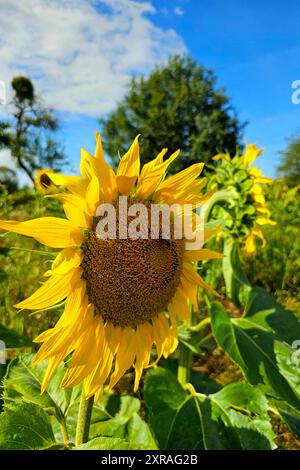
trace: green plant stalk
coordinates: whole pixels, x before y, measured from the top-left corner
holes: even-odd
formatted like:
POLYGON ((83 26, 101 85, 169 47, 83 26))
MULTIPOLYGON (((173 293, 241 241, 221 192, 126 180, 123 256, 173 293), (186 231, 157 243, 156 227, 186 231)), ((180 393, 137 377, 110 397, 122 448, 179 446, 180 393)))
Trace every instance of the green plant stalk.
POLYGON ((93 405, 94 401, 94 397, 86 399, 83 389, 82 391, 78 416, 77 426, 76 430, 75 445, 78 446, 88 441, 89 437, 89 431, 91 419, 93 405))
POLYGON ((179 383, 183 386, 184 386, 189 382, 190 378, 190 373, 192 358, 191 350, 186 346, 182 343, 180 343, 179 352, 179 358, 177 376, 179 383))
POLYGON ((210 317, 206 317, 206 318, 202 320, 196 325, 190 327, 190 330, 194 332, 198 332, 205 328, 205 327, 211 323, 211 319, 210 317))
POLYGON ((214 193, 210 199, 202 206, 204 217, 204 222, 207 222, 209 218, 211 212, 214 205, 220 202, 224 202, 231 201, 237 197, 237 193, 236 189, 232 187, 225 190, 221 190, 214 193))
POLYGON ((69 437, 65 419, 64 417, 60 423, 61 433, 63 440, 63 441, 67 448, 68 446, 69 448, 69 437))

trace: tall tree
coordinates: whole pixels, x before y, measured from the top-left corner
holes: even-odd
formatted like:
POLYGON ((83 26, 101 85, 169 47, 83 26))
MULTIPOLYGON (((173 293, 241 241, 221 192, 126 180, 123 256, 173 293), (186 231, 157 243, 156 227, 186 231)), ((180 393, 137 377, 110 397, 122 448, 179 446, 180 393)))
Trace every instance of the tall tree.
POLYGON ((295 186, 300 184, 300 135, 289 138, 289 142, 287 147, 281 154, 280 164, 278 165, 277 170, 279 176, 284 177, 289 187, 295 186))
POLYGON ((53 138, 53 134, 58 128, 58 122, 54 114, 52 109, 44 106, 41 99, 35 92, 33 84, 30 79, 26 77, 19 76, 14 78, 11 83, 13 96, 11 106, 12 119, 0 122, 0 146, 9 148, 17 166, 23 170, 33 182, 34 180, 34 172, 38 169, 44 167, 59 169, 65 157, 59 145, 53 138))
POLYGON ((172 170, 177 171, 192 163, 202 161, 209 161, 214 154, 225 149, 235 154, 244 124, 240 124, 235 112, 223 90, 216 87, 216 77, 211 69, 206 69, 187 56, 173 56, 166 65, 156 67, 149 77, 132 78, 128 93, 113 112, 106 118, 100 120, 106 150, 116 166, 120 155, 126 151, 131 141, 137 134, 141 134, 142 150, 141 158, 143 163, 153 158, 164 147, 168 147, 171 152, 181 148, 181 158, 172 164, 172 170))

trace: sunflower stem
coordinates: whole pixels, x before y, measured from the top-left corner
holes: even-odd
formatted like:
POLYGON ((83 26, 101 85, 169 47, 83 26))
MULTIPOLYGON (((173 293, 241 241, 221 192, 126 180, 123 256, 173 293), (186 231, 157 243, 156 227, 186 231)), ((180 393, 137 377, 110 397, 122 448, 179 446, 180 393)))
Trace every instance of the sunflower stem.
POLYGON ((60 422, 61 433, 63 440, 64 443, 66 447, 69 447, 69 437, 67 428, 65 418, 60 422))
POLYGON ((184 386, 189 382, 190 378, 190 371, 192 359, 191 352, 191 350, 186 346, 182 343, 180 343, 179 354, 179 358, 177 376, 178 380, 182 386, 184 386))
POLYGON ((88 441, 89 437, 89 431, 91 419, 93 405, 94 401, 94 397, 87 399, 85 396, 83 389, 82 392, 79 409, 75 441, 75 445, 78 446, 88 441))
POLYGON ((209 218, 211 212, 214 205, 220 202, 230 202, 238 196, 237 192, 234 187, 230 187, 229 189, 223 190, 218 191, 215 193, 213 195, 207 202, 203 204, 202 208, 204 216, 204 222, 207 222, 209 218))
POLYGON ((190 327, 189 329, 194 332, 198 332, 205 328, 205 327, 211 323, 211 318, 209 317, 207 317, 202 320, 196 325, 190 327))

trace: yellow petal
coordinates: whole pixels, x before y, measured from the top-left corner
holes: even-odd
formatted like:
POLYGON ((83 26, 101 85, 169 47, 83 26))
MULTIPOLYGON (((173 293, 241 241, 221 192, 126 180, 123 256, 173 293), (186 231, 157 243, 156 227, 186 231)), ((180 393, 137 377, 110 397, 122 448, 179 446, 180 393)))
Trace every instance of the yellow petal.
POLYGON ((100 133, 98 132, 95 133, 96 143, 95 156, 96 160, 100 163, 104 163, 104 155, 103 150, 100 133))
POLYGON ((79 227, 90 228, 92 223, 91 217, 88 215, 88 211, 87 206, 84 199, 77 195, 64 193, 65 194, 61 194, 49 195, 46 197, 50 198, 54 198, 60 200, 63 204, 64 211, 66 216, 70 221, 73 224, 79 227))
POLYGON ((138 142, 139 134, 135 139, 133 143, 128 151, 121 159, 118 167, 117 176, 117 185, 120 193, 127 196, 129 195, 139 174, 140 168, 139 143, 138 142))
POLYGON ((216 161, 217 160, 223 159, 227 161, 231 161, 229 153, 220 153, 218 154, 213 157, 212 156, 212 160, 216 161))
POLYGON ((257 149, 257 144, 250 144, 252 145, 247 145, 244 154, 240 157, 243 162, 246 166, 250 166, 259 155, 263 152, 263 148, 259 149, 257 149))
POLYGON ((49 177, 48 175, 50 174, 54 174, 54 171, 50 169, 41 169, 36 172, 34 179, 35 185, 38 190, 42 193, 46 194, 48 192, 57 188, 53 183, 49 177))
POLYGON ((14 221, 0 221, 0 228, 4 230, 11 231, 23 235, 33 237, 39 242, 47 246, 55 248, 64 248, 68 246, 73 246, 80 245, 83 240, 83 235, 80 229, 74 225, 69 220, 53 217, 44 217, 22 222, 14 221))
POLYGON ((255 242, 252 231, 248 236, 245 243, 244 251, 249 255, 255 255, 256 253, 256 246, 255 242))
POLYGON ((66 298, 73 289, 82 274, 82 270, 79 268, 72 270, 64 275, 54 275, 50 278, 33 294, 25 300, 15 305, 13 307, 24 309, 40 309, 49 307, 56 304, 66 298))
POLYGON ((257 228, 258 229, 252 229, 252 234, 258 237, 262 242, 262 247, 265 247, 266 245, 266 241, 263 234, 261 230, 257 228))
POLYGON ((202 249, 198 250, 193 250, 185 251, 184 256, 186 260, 191 262, 194 261, 223 258, 224 256, 222 253, 214 252, 207 249, 202 249))
POLYGON ((89 212, 92 216, 92 214, 96 214, 97 207, 99 206, 100 202, 100 191, 99 180, 96 175, 93 175, 88 186, 86 194, 86 200, 88 207, 89 212))
POLYGON ((139 199, 146 198, 154 192, 158 186, 162 179, 168 167, 178 156, 180 151, 178 150, 174 153, 163 163, 163 157, 167 151, 167 149, 163 149, 154 160, 144 165, 142 169, 140 178, 137 186, 136 193, 136 197, 139 199))
POLYGON ((204 166, 204 163, 197 163, 168 178, 161 183, 158 187, 154 199, 156 201, 160 199, 160 198, 164 200, 166 197, 171 196, 187 189, 194 181, 200 174, 204 166))
POLYGON ((115 199, 117 195, 118 190, 116 177, 115 173, 111 167, 106 162, 98 163, 98 167, 100 186, 100 198, 101 202, 105 202, 112 203, 115 199))
POLYGON ((182 276, 191 284, 197 285, 202 288, 209 290, 212 293, 217 296, 219 296, 219 294, 204 281, 194 268, 194 267, 189 264, 184 262, 183 265, 183 269, 182 276))
POLYGON ((49 329, 45 331, 39 335, 34 340, 35 343, 41 343, 54 336, 58 333, 60 335, 60 332, 71 324, 77 326, 80 319, 79 316, 81 312, 81 308, 85 309, 87 307, 87 303, 85 297, 86 282, 80 279, 72 291, 71 291, 66 300, 64 312, 57 323, 54 328, 49 329))
POLYGON ((135 355, 135 346, 136 348, 135 339, 135 334, 134 330, 130 327, 125 327, 122 332, 121 339, 116 356, 115 364, 115 368, 111 376, 109 384, 109 389, 112 389, 119 380, 124 374, 133 364, 134 359, 135 355))
POLYGON ((211 229, 205 229, 204 232, 204 240, 205 242, 209 240, 211 237, 216 236, 221 229, 221 225, 217 225, 211 229))
POLYGON ((43 379, 41 387, 41 393, 45 393, 44 392, 48 385, 55 371, 58 366, 63 360, 65 356, 64 352, 62 352, 62 353, 50 359, 44 376, 43 379))
POLYGON ((80 196, 83 197, 85 196, 85 192, 88 184, 88 180, 80 177, 81 176, 64 175, 57 173, 55 173, 51 170, 44 170, 43 174, 40 174, 39 178, 41 179, 43 175, 49 178, 53 185, 57 187, 62 187, 67 189, 71 192, 80 196))
POLYGON ((270 210, 269 212, 269 209, 266 208, 268 207, 256 207, 257 211, 263 213, 264 215, 265 213, 268 218, 271 216, 270 210))
POLYGON ((252 194, 257 195, 262 195, 263 193, 263 189, 260 184, 255 184, 251 187, 250 191, 252 194))
POLYGON ((140 380, 143 370, 149 363, 153 340, 152 329, 149 323, 138 325, 135 336, 136 346, 136 360, 134 365, 135 371, 134 393, 138 390, 140 380))
POLYGON ((248 170, 249 175, 254 177, 256 178, 262 176, 262 172, 261 169, 258 168, 254 166, 252 167, 248 170))
POLYGON ((171 313, 169 314, 175 316, 184 321, 189 319, 190 315, 190 313, 188 305, 187 300, 182 291, 182 289, 178 288, 176 292, 174 297, 171 302, 168 306, 168 311, 171 313))
POLYGON ((274 221, 273 221, 266 217, 259 217, 257 218, 256 219, 256 223, 258 223, 260 225, 267 225, 265 224, 274 225, 278 224, 274 221))
POLYGON ((81 175, 84 179, 91 180, 92 177, 95 173, 95 167, 96 161, 94 157, 88 152, 84 149, 82 147, 81 151, 80 170, 81 175))
POLYGON ((67 247, 61 251, 55 259, 52 265, 51 270, 47 271, 44 275, 46 276, 50 276, 54 274, 58 274, 61 275, 65 274, 71 270, 80 266, 83 258, 83 252, 79 248, 75 247, 67 247))
POLYGON ((254 194, 253 197, 254 201, 258 203, 259 204, 264 205, 266 201, 265 202, 265 198, 263 194, 254 194))

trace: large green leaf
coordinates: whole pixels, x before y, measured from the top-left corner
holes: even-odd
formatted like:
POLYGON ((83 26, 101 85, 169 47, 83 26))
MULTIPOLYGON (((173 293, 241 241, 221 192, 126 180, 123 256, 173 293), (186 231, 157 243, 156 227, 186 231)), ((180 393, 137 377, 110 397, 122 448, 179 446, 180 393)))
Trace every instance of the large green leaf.
POLYGON ((286 309, 274 299, 274 297, 261 287, 253 287, 250 293, 246 307, 244 317, 256 324, 261 326, 262 328, 273 332, 277 338, 290 344, 292 344, 295 339, 300 339, 300 321, 293 313, 286 309))
POLYGON ((23 402, 32 403, 41 407, 48 413, 54 415, 60 422, 67 413, 69 409, 75 402, 79 400, 80 388, 76 387, 73 389, 64 389, 60 387, 61 380, 65 372, 65 368, 63 364, 58 367, 52 379, 45 392, 41 395, 41 385, 45 371, 46 363, 44 362, 35 367, 32 364, 33 355, 21 355, 12 361, 9 366, 7 374, 4 380, 4 391, 3 396, 6 409, 13 409, 23 402))
POLYGON ((130 447, 129 443, 124 439, 108 437, 99 437, 92 439, 86 443, 73 448, 73 450, 128 450, 130 447))
POLYGON ((32 347, 32 342, 28 339, 23 336, 20 335, 13 330, 10 329, 5 326, 0 324, 0 341, 3 341, 6 349, 17 349, 21 348, 32 347))
POLYGON ((91 427, 90 428, 90 436, 94 437, 98 436, 102 436, 124 438, 127 432, 127 426, 129 421, 135 413, 139 411, 140 407, 140 402, 137 398, 129 396, 121 396, 111 395, 108 399, 105 409, 106 413, 106 419, 103 419, 103 412, 99 415, 97 408, 93 411, 91 427))
POLYGON ((130 448, 135 449, 154 450, 158 449, 157 445, 153 437, 150 429, 147 423, 135 412, 128 423, 127 428, 127 432, 126 436, 130 443, 130 448))
POLYGON ((18 405, 14 410, 8 410, 0 414, 0 450, 31 450, 46 449, 56 444, 55 441, 50 422, 46 413, 38 406, 31 404, 18 405))
POLYGON ((300 411, 292 407, 286 403, 281 401, 277 401, 274 403, 281 416, 297 439, 300 439, 300 411))
POLYGON ((150 423, 161 449, 215 450, 220 449, 269 449, 274 448, 273 435, 267 412, 267 401, 261 391, 248 384, 236 384, 228 386, 215 394, 207 395, 199 394, 189 395, 178 382, 176 378, 170 371, 159 367, 147 373, 145 383, 144 394, 147 407, 149 411, 150 423))
POLYGON ((99 406, 94 407, 92 418, 92 423, 90 429, 90 436, 95 437, 99 436, 123 439, 130 443, 130 449, 157 449, 156 443, 146 422, 144 422, 138 414, 140 407, 140 402, 137 398, 129 396, 124 396, 110 395, 107 400, 105 410, 99 410, 99 406))
MULTIPOLYGON (((273 314, 272 309, 258 315, 253 314, 240 318, 230 318, 220 304, 214 303, 212 306, 212 331, 219 345, 226 351, 233 361, 241 367, 250 383, 254 385, 259 385, 268 393, 272 396, 288 402, 292 406, 300 410, 300 371, 291 361, 293 350, 288 344, 282 341, 282 335, 269 326, 268 316, 273 314)), ((283 317, 281 321, 286 321, 283 317)))

